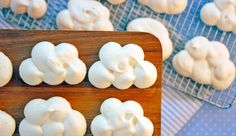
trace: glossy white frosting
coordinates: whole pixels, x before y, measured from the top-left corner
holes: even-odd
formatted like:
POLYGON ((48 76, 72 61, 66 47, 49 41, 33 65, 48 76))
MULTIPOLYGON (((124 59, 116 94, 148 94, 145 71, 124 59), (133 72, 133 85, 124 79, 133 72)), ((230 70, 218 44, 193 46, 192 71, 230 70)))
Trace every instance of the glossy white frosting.
POLYGON ((45 0, 0 0, 0 6, 3 7, 8 8, 10 7, 13 12, 17 14, 23 14, 27 12, 30 17, 35 18, 40 18, 44 16, 47 10, 47 4, 45 0))
POLYGON ((24 113, 25 117, 21 122, 19 126, 19 131, 21 136, 76 136, 84 136, 87 127, 85 118, 84 117, 81 113, 72 109, 70 103, 65 99, 61 97, 53 97, 47 100, 39 99, 37 99, 32 100, 25 106, 24 110, 24 113))
POLYGON ((154 19, 150 18, 139 18, 130 22, 127 27, 127 31, 134 31, 143 32, 147 32, 154 35, 156 37, 160 40, 162 47, 163 61, 165 60, 172 54, 173 48, 172 42, 169 37, 169 33, 166 27, 160 22, 154 19))
POLYGON ((152 122, 146 117, 144 116, 144 112, 141 106, 141 105, 134 101, 127 101, 123 103, 119 100, 115 98, 112 98, 105 100, 101 106, 100 110, 101 114, 95 117, 92 122, 91 125, 91 130, 93 135, 96 136, 152 136, 154 129, 152 122))
POLYGON ((56 18, 58 28, 60 29, 73 30, 87 30, 106 31, 113 31, 113 26, 109 18, 110 18, 110 12, 107 7, 103 6, 100 2, 93 0, 70 0, 68 4, 68 9, 66 9, 62 11, 57 15, 57 20, 56 18))
POLYGON ((109 2, 116 5, 119 4, 120 4, 126 1, 127 0, 108 0, 108 2, 109 2))
POLYGON ((67 43, 62 43, 56 46, 49 42, 44 41, 39 43, 34 46, 31 55, 32 58, 27 59, 22 62, 19 69, 20 75, 24 82, 30 85, 37 85, 44 81, 46 83, 50 85, 56 85, 60 84, 64 81, 69 84, 77 84, 81 82, 85 78, 86 72, 86 66, 78 57, 78 51, 74 45, 67 43))
POLYGON ((148 6, 149 7, 156 12, 161 13, 174 14, 178 14, 184 11, 187 6, 188 0, 137 0, 141 3, 148 6))
POLYGON ((235 78, 235 67, 234 63, 230 61, 229 57, 230 57, 228 50, 225 45, 219 42, 215 41, 209 41, 204 37, 200 37, 200 36, 194 38, 188 42, 187 43, 185 47, 185 50, 180 51, 173 59, 173 65, 177 72, 184 76, 189 77, 198 82, 203 84, 207 84, 219 90, 223 90, 229 87, 234 80, 235 78))
POLYGON ((217 26, 220 30, 228 32, 232 32, 231 31, 236 34, 236 1, 234 0, 214 0, 214 2, 207 3, 206 6, 205 4, 201 10, 201 17, 202 21, 208 25, 213 26, 217 26))
POLYGON ((157 78, 157 70, 155 66, 151 63, 147 61, 144 60, 144 53, 142 49, 142 48, 137 45, 133 44, 128 44, 123 47, 122 48, 120 44, 113 42, 107 42, 100 50, 99 55, 100 61, 95 62, 90 68, 88 74, 89 80, 91 84, 98 88, 106 88, 112 85, 119 89, 127 89, 133 85, 133 83, 136 87, 141 88, 147 88, 153 85, 155 82, 157 78))
POLYGON ((0 135, 3 136, 12 136, 15 130, 16 126, 15 120, 14 120, 12 116, 11 116, 5 112, 0 110, 0 135))
POLYGON ((6 85, 10 80, 12 76, 13 72, 13 69, 12 64, 10 60, 4 53, 0 52, 0 87, 2 87, 6 85))

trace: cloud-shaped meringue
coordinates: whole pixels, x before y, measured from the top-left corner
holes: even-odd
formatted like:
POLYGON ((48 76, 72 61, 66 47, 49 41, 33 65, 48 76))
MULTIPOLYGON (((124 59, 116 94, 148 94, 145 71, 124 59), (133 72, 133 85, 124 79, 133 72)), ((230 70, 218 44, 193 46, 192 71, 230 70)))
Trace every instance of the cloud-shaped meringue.
POLYGON ((21 136, 76 136, 84 136, 87 127, 85 118, 84 117, 81 113, 72 109, 70 103, 65 99, 61 97, 53 97, 47 100, 39 99, 37 99, 32 100, 25 106, 24 111, 25 119, 22 120, 19 126, 19 131, 21 136))
POLYGON ((0 87, 2 87, 6 85, 10 80, 12 76, 13 72, 13 69, 12 64, 10 60, 4 53, 0 52, 0 87))
POLYGON ((188 0, 137 0, 141 3, 148 6, 149 7, 156 12, 161 13, 174 14, 178 14, 184 11, 187 6, 188 0))
POLYGON ((147 88, 153 85, 155 82, 157 78, 157 71, 155 66, 151 63, 147 61, 144 61, 144 53, 142 49, 142 48, 137 45, 133 44, 128 44, 123 47, 122 48, 120 44, 113 42, 109 42, 104 45, 101 49, 99 53, 99 55, 100 61, 95 62, 91 67, 88 74, 89 80, 91 84, 98 88, 106 88, 112 85, 113 84, 116 88, 121 89, 126 89, 133 85, 133 83, 136 87, 141 88, 147 88))
POLYGON ((93 0, 70 0, 68 4, 68 9, 61 11, 57 16, 57 25, 59 29, 74 30, 87 30, 106 31, 113 31, 113 26, 109 18, 110 18, 110 12, 107 7, 103 6, 100 2, 93 0))
POLYGON ((35 18, 40 18, 44 16, 47 10, 47 4, 45 0, 0 0, 0 6, 5 8, 9 8, 10 7, 13 12, 17 14, 23 14, 27 12, 30 17, 35 18))
POLYGON ((114 98, 111 98, 104 101, 100 108, 101 114, 95 117, 92 122, 91 125, 91 130, 93 135, 96 136, 152 136, 154 130, 153 129, 153 125, 151 121, 146 117, 144 116, 144 112, 141 106, 141 105, 134 101, 127 101, 123 103, 119 100, 114 98))
POLYGON ((0 135, 3 136, 12 136, 15 130, 16 125, 15 120, 11 117, 13 116, 11 116, 5 112, 0 110, 0 133, 1 133, 0 135))
POLYGON ((235 78, 235 68, 234 63, 230 61, 229 57, 230 57, 228 50, 225 45, 219 42, 215 41, 209 41, 204 37, 200 37, 200 36, 194 38, 188 42, 187 43, 185 47, 185 50, 183 50, 176 55, 173 59, 173 65, 177 72, 184 76, 189 77, 198 82, 203 84, 207 84, 210 85, 219 90, 222 90, 228 88, 235 78))
POLYGON ((78 52, 76 48, 71 44, 66 43, 62 43, 56 46, 49 42, 44 41, 39 43, 34 46, 31 54, 32 58, 27 59, 22 62, 19 69, 20 75, 24 82, 30 85, 37 85, 43 82, 43 81, 51 85, 57 85, 63 82, 64 81, 68 83, 69 84, 77 84, 81 82, 85 78, 86 72, 86 67, 84 63, 78 58, 78 52))
POLYGON ((154 35, 155 36, 160 40, 162 46, 163 60, 163 61, 167 59, 171 54, 173 50, 173 47, 172 42, 169 36, 169 33, 166 27, 160 22, 154 19, 150 18, 137 18, 130 22, 129 23, 127 27, 127 31, 132 31, 147 32, 154 35))
POLYGON ((214 0, 214 2, 208 3, 202 7, 200 16, 203 22, 211 26, 217 26, 220 30, 228 32, 232 32, 231 31, 236 34, 236 1, 234 0, 214 0))

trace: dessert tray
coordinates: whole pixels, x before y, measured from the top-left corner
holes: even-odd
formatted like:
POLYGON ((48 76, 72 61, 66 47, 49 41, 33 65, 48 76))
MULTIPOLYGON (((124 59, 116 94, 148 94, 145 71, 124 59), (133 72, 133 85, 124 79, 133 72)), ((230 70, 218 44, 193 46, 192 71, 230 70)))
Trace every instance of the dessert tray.
MULTIPOLYGON (((74 109, 80 111, 85 117, 87 121, 87 131, 86 135, 91 135, 90 124, 93 118, 100 113, 99 109, 103 101, 108 98, 117 98, 122 101, 131 100, 137 101, 143 107, 145 114, 154 124, 154 135, 160 135, 161 113, 161 87, 162 75, 161 77, 162 69, 162 54, 160 42, 152 35, 145 33, 141 33, 107 32, 86 32, 64 31, 40 31, 34 30, 30 31, 26 30, 0 30, 0 50, 4 52, 11 59, 13 66, 13 76, 11 80, 7 85, 0 89, 1 93, 0 98, 0 109, 12 115, 16 120, 17 126, 19 126, 20 121, 24 118, 23 110, 28 101, 37 98, 47 99, 54 96, 60 96, 66 98, 71 104, 74 109), (134 86, 126 90, 119 90, 113 87, 113 86, 106 89, 97 89, 90 84, 87 75, 83 82, 77 85, 69 85, 65 83, 57 86, 51 86, 44 83, 33 87, 28 85, 22 81, 19 75, 19 66, 22 61, 30 56, 31 50, 35 44, 42 41, 49 41, 55 44, 64 42, 73 44, 78 50, 80 59, 83 60, 88 69, 95 61, 99 60, 98 55, 99 50, 106 42, 113 41, 124 45, 130 43, 136 44, 143 48, 145 55, 145 59, 151 61, 156 66, 158 73, 158 77, 156 82, 152 87, 145 89, 139 89, 134 86)), ((18 135, 18 128, 16 128, 15 135, 18 135)))
MULTIPOLYGON (((221 108, 227 108, 231 107, 235 100, 236 94, 236 82, 234 81, 232 85, 227 89, 223 91, 218 91, 208 86, 196 83, 196 82, 188 78, 186 78, 180 75, 173 69, 172 63, 173 56, 179 51, 184 48, 184 44, 190 39, 196 36, 202 35, 206 37, 210 40, 214 40, 219 41, 225 44, 231 53, 230 58, 236 65, 236 46, 235 48, 236 35, 232 33, 220 31, 217 27, 211 27, 204 24, 200 19, 200 11, 204 4, 210 2, 210 0, 189 0, 188 5, 186 9, 182 14, 174 15, 160 14, 156 13, 147 7, 141 4, 136 0, 128 0, 124 3, 119 5, 113 5, 109 3, 105 0, 100 0, 100 2, 110 9, 111 15, 111 19, 116 31, 125 31, 128 23, 134 19, 140 17, 150 17, 156 19, 160 21, 171 31, 170 35, 174 44, 175 48, 174 52, 170 58, 164 63, 163 68, 163 84, 171 87, 176 90, 178 90, 194 97, 212 104, 221 108)), ((3 16, 6 20, 22 28, 27 29, 45 29, 49 30, 54 29, 58 29, 55 21, 57 13, 63 9, 66 9, 67 4, 68 0, 59 0, 55 1, 51 0, 52 1, 47 1, 49 5, 49 9, 45 16, 41 19, 36 20, 31 18, 26 15, 18 15, 14 14, 11 10, 7 9, 2 10, 3 16)))

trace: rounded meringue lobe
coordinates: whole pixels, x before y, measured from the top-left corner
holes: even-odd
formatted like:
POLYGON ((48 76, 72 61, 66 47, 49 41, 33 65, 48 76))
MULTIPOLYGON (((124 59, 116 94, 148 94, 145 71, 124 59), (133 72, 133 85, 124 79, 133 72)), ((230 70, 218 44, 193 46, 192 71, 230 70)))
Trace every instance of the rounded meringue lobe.
POLYGON ((184 76, 189 77, 198 82, 202 84, 207 84, 219 90, 223 90, 227 88, 231 85, 235 78, 235 66, 233 62, 229 60, 229 52, 225 45, 219 42, 215 41, 207 41, 209 40, 203 37, 199 36, 198 36, 186 43, 185 49, 178 53, 173 59, 173 66, 178 73, 184 76))
POLYGON ((169 58, 173 51, 173 47, 172 42, 169 36, 169 33, 166 27, 160 22, 154 19, 150 18, 137 18, 130 22, 129 23, 127 27, 127 31, 145 32, 152 34, 160 40, 162 48, 162 52, 163 60, 164 61, 169 58))
POLYGON ((81 113, 72 109, 69 102, 65 99, 61 97, 53 97, 47 100, 39 99, 37 99, 31 100, 25 107, 24 111, 25 119, 22 120, 20 124, 19 129, 20 135, 25 136, 45 136, 43 135, 52 136, 71 136, 76 134, 78 136, 84 136, 87 127, 85 118, 84 117, 81 113))
POLYGON ((21 14, 28 13, 29 16, 33 18, 39 18, 43 17, 46 13, 47 9, 47 4, 45 0, 1 0, 0 2, 0 6, 5 7, 3 8, 8 8, 10 7, 13 12, 17 14, 21 14))
POLYGON ((37 85, 43 82, 43 81, 48 84, 51 85, 56 85, 60 84, 65 81, 66 82, 73 85, 82 82, 86 75, 86 66, 78 57, 79 53, 75 46, 71 44, 66 43, 62 43, 56 46, 49 42, 44 41, 37 44, 33 47, 32 52, 31 54, 32 58, 27 59, 22 62, 19 69, 20 75, 20 76, 24 82, 32 86, 37 85), (47 52, 46 54, 44 53, 47 52))
POLYGON ((47 4, 45 0, 32 0, 32 1, 28 6, 27 12, 30 17, 35 18, 39 18, 43 17, 46 13, 47 9, 47 4))
POLYGON ((205 4, 201 10, 200 16, 203 22, 208 25, 212 26, 216 26, 221 30, 223 31, 236 33, 236 11, 235 13, 236 7, 236 2, 233 0, 213 0, 215 1, 205 4))
POLYGON ((100 2, 92 0, 70 0, 68 3, 68 9, 66 9, 58 13, 56 20, 58 28, 60 29, 71 30, 87 30, 106 31, 113 31, 114 29, 112 24, 109 18, 110 18, 110 12, 107 7, 103 6, 100 2))
POLYGON ((64 125, 61 123, 54 122, 50 122, 45 124, 42 126, 43 135, 48 136, 62 136, 64 132, 64 125))
POLYGON ((201 60, 206 58, 210 47, 210 44, 207 38, 203 37, 196 37, 198 38, 194 38, 188 42, 187 43, 185 47, 186 47, 187 52, 189 52, 189 55, 196 60, 201 60))
POLYGON ((134 72, 136 76, 136 78, 134 82, 134 85, 138 87, 139 88, 147 88, 153 85, 157 79, 157 75, 156 68, 153 64, 147 61, 143 61, 139 63, 135 69, 134 72))
POLYGON ((13 68, 12 64, 10 60, 4 53, 0 52, 0 87, 2 87, 6 85, 11 79, 13 72, 13 68))
POLYGON ((16 127, 16 123, 12 116, 11 116, 7 113, 3 111, 0 110, 0 130, 1 136, 12 136, 14 132, 16 127))
POLYGON ((99 88, 106 88, 110 86, 114 82, 115 78, 115 77, 112 72, 107 69, 106 68, 102 63, 103 62, 99 61, 97 62, 96 62, 90 67, 88 75, 90 83, 95 86, 99 88))
POLYGON ((146 5, 156 12, 161 13, 174 14, 178 14, 184 11, 187 6, 188 0, 138 0, 140 3, 146 5))
POLYGON ((179 52, 178 55, 179 58, 185 58, 186 61, 182 61, 181 59, 177 59, 177 57, 174 57, 173 60, 173 65, 176 70, 177 71, 182 75, 188 77, 190 77, 192 74, 192 72, 194 61, 193 59, 187 51, 183 50, 179 52))
POLYGON ((99 55, 100 61, 95 62, 90 68, 88 73, 88 77, 91 84, 98 88, 106 88, 112 85, 119 89, 127 89, 133 85, 133 83, 136 87, 141 88, 146 88, 150 87, 156 82, 157 76, 157 70, 155 66, 151 63, 147 61, 144 61, 144 53, 141 47, 137 45, 133 44, 128 44, 122 47, 121 46, 120 44, 113 42, 107 42, 100 50, 99 55))
POLYGON ((101 113, 101 114, 96 116, 93 120, 91 124, 91 130, 93 135, 96 136, 126 136, 136 135, 139 136, 152 136, 154 131, 154 128, 152 123, 149 119, 144 116, 144 112, 141 106, 141 105, 134 101, 127 101, 123 103, 119 100, 115 98, 109 98, 103 102, 100 109, 101 113))
POLYGON ((34 125, 26 120, 27 119, 24 119, 20 122, 19 127, 19 131, 20 135, 29 136, 33 136, 31 135, 36 136, 42 136, 43 134, 43 130, 41 126, 35 125, 34 125))

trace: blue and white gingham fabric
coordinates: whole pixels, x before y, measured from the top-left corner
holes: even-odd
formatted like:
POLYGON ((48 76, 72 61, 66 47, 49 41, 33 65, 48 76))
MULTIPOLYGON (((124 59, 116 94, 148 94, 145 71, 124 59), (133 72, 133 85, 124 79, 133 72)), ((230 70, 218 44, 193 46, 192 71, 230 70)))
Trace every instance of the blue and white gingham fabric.
POLYGON ((236 105, 234 105, 229 109, 220 109, 211 105, 207 104, 204 104, 200 109, 185 125, 177 134, 177 136, 236 136, 236 105))

